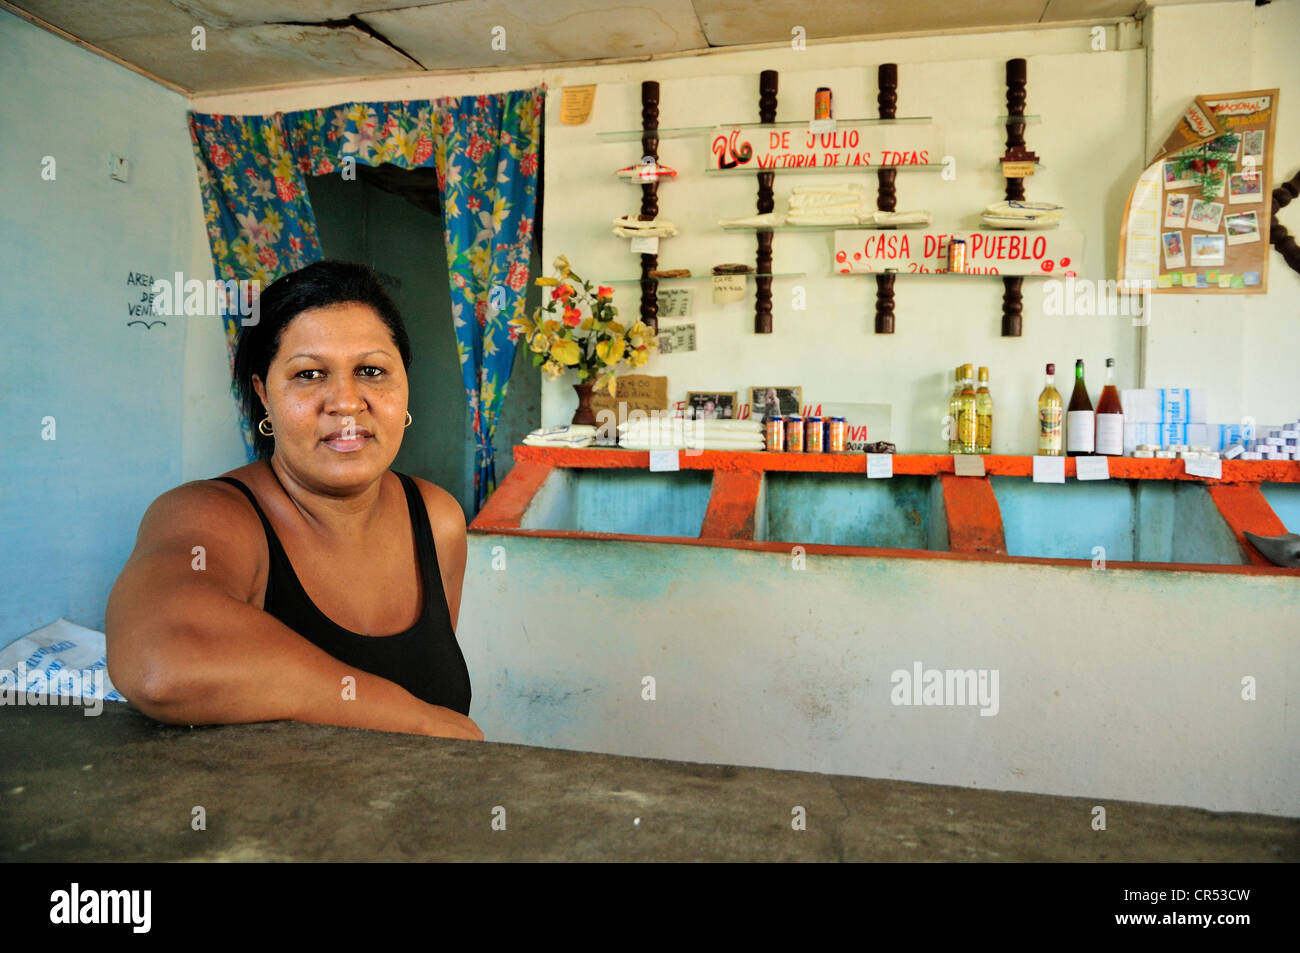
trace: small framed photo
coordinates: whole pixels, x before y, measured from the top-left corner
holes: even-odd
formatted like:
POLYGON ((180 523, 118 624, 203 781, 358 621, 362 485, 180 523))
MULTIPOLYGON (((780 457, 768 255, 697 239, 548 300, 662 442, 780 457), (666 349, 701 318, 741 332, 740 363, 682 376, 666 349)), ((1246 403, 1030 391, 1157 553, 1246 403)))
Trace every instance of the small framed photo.
POLYGON ((1188 224, 1190 228, 1205 231, 1214 232, 1218 231, 1224 206, 1220 203, 1213 202, 1198 198, 1192 201, 1188 224))
POLYGON ((1164 187, 1166 191, 1192 187, 1197 184, 1194 178, 1177 178, 1173 162, 1165 161, 1163 169, 1164 187))
POLYGON ((1244 172, 1229 175, 1229 204, 1257 204, 1263 201, 1263 182, 1264 178, 1261 172, 1253 168, 1244 172))
POLYGON ((763 421, 769 416, 799 415, 802 405, 802 388, 797 386, 750 387, 750 401, 753 419, 763 421))
POLYGON ((1190 262, 1191 266, 1222 266, 1225 262, 1225 255, 1226 245, 1224 235, 1193 235, 1190 240, 1191 244, 1190 262))
POLYGON ((1260 240, 1260 232, 1256 211, 1228 214, 1224 220, 1227 243, 1232 245, 1256 242, 1260 240))
POLYGON ((1264 161, 1264 154, 1266 130, 1259 129, 1245 131, 1242 135, 1242 159, 1243 165, 1253 165, 1258 168, 1262 166, 1264 161))
POLYGON ((1189 194, 1184 193, 1171 193, 1167 196, 1164 217, 1164 228, 1182 228, 1186 226, 1190 200, 1189 194))
POLYGON ((686 414, 688 418, 701 420, 734 419, 736 415, 737 393, 697 392, 688 392, 686 414))
POLYGON ((1164 262, 1165 271, 1186 267, 1186 252, 1181 231, 1175 231, 1162 234, 1164 262))

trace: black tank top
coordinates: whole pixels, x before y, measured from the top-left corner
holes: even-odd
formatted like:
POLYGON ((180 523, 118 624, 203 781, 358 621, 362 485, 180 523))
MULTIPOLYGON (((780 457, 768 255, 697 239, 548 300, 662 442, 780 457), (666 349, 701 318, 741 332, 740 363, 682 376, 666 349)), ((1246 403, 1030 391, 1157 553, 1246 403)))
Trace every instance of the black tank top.
POLYGON ((470 676, 452 627, 426 507, 417 486, 410 477, 394 471, 403 485, 413 528, 422 585, 423 603, 420 617, 409 630, 390 636, 367 636, 344 629, 325 616, 305 592, 273 528, 248 486, 233 477, 215 477, 240 489, 253 506, 265 530, 270 562, 263 609, 342 663, 392 681, 427 703, 443 706, 468 716, 471 698, 470 676))

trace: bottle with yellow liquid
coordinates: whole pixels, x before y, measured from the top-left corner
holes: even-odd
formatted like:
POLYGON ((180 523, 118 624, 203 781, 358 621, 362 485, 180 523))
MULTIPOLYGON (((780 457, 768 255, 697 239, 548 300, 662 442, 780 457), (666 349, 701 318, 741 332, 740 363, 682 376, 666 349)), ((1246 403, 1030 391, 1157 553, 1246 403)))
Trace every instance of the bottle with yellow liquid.
POLYGON ((958 433, 958 421, 960 413, 960 401, 962 386, 962 374, 963 366, 956 366, 954 374, 954 388, 948 406, 948 422, 947 426, 948 440, 948 452, 951 454, 960 452, 960 443, 958 433))
POLYGON ((976 415, 977 421, 976 452, 980 454, 991 454, 993 418, 993 402, 988 385, 989 371, 987 367, 980 367, 978 371, 979 386, 976 392, 976 415))
POLYGON ((1063 410, 1061 396, 1054 386, 1055 365, 1050 363, 1046 365, 1045 385, 1038 399, 1038 455, 1059 456, 1063 455, 1063 410))
POLYGON ((972 454, 976 452, 977 436, 977 427, 976 395, 974 383, 974 365, 966 364, 962 366, 962 376, 957 423, 958 440, 959 446, 957 452, 965 454, 972 454))

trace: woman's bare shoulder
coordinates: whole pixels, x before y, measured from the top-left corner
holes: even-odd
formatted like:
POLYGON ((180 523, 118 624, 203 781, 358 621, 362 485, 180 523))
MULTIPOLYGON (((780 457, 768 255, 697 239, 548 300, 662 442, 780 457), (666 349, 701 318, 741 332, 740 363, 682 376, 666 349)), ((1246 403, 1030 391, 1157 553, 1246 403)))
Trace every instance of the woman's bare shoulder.
POLYGON ((193 480, 166 491, 156 498, 147 509, 141 521, 138 543, 167 538, 186 533, 217 530, 229 539, 255 541, 263 534, 260 520, 242 492, 233 485, 216 479, 193 480))

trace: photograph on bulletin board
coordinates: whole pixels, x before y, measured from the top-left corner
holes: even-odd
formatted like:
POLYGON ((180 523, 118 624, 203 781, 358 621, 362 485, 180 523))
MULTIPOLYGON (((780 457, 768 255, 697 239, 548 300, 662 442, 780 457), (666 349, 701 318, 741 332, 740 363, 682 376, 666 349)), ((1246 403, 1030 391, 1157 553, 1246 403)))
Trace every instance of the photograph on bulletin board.
POLYGON ((1197 97, 1131 191, 1121 228, 1118 277, 1119 281, 1150 282, 1157 293, 1264 293, 1267 289, 1269 242, 1267 236, 1273 179, 1272 150, 1278 104, 1277 88, 1197 97))

